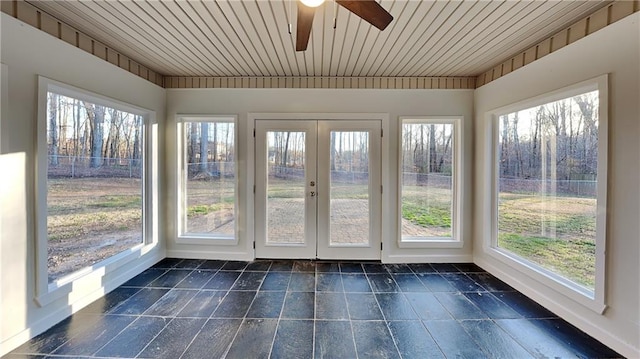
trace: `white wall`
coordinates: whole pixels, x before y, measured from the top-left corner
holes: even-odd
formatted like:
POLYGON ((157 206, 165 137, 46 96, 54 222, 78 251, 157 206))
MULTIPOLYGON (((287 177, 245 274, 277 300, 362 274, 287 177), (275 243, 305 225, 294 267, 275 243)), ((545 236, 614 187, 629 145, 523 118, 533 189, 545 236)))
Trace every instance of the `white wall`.
MULTIPOLYGON (((8 102, 2 97, 1 159, 0 184, 2 188, 0 210, 0 293, 1 297, 0 350, 1 355, 59 321, 121 283, 140 270, 164 256, 163 249, 159 246, 128 267, 110 272, 100 278, 102 285, 98 290, 85 291, 74 289, 70 294, 43 307, 38 306, 34 301, 35 277, 35 201, 35 182, 37 83, 40 75, 140 107, 155 111, 160 122, 165 118, 165 90, 140 78, 2 13, 1 22, 1 62, 7 66, 8 80, 8 102)), ((78 280, 73 288, 92 287, 86 281, 78 280)))
POLYGON ((640 24, 640 12, 628 17, 476 90, 475 94, 476 148, 475 156, 476 170, 474 215, 474 261, 580 328, 628 357, 640 357, 640 195, 640 24), (609 72, 609 127, 606 280, 606 302, 609 306, 603 316, 591 311, 539 282, 492 259, 483 248, 491 221, 487 205, 491 200, 487 159, 490 153, 489 130, 485 116, 488 111, 601 75, 609 72))
POLYGON ((391 178, 385 185, 385 199, 383 213, 383 239, 385 247, 383 260, 399 262, 424 261, 438 262, 471 261, 471 197, 467 196, 462 204, 464 215, 462 237, 466 240, 463 248, 451 249, 400 249, 397 245, 397 220, 396 216, 397 180, 395 174, 397 169, 399 128, 398 116, 463 116, 464 187, 465 193, 470 193, 472 173, 472 118, 473 90, 415 90, 313 89, 169 89, 167 93, 168 124, 166 132, 167 170, 168 176, 167 181, 169 197, 167 219, 167 252, 169 256, 228 258, 253 259, 253 250, 249 244, 254 240, 249 218, 241 213, 239 220, 240 238, 239 246, 220 246, 216 247, 180 244, 176 242, 175 214, 176 210, 176 131, 175 118, 177 114, 229 114, 238 115, 240 139, 238 148, 240 188, 240 202, 243 207, 247 200, 247 184, 252 185, 253 179, 247 177, 250 156, 248 142, 253 141, 248 126, 248 113, 379 113, 388 114, 390 127, 384 134, 390 143, 383 150, 383 166, 385 155, 391 168, 382 168, 391 178))

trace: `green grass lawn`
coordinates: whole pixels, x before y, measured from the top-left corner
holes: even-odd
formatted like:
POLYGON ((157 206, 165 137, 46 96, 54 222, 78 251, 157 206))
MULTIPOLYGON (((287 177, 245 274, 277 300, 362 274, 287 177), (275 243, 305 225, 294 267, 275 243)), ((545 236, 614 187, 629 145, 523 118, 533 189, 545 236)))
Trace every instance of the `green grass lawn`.
POLYGON ((571 280, 593 290, 595 281, 595 242, 596 220, 596 200, 591 198, 569 197, 547 197, 506 193, 501 193, 499 198, 498 239, 498 246, 541 266, 562 275, 571 280))

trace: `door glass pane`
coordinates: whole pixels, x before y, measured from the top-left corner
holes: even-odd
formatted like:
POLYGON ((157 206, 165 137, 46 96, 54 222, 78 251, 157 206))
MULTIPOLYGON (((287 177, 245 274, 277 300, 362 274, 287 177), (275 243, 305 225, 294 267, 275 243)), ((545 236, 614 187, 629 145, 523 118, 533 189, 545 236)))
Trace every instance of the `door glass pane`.
POLYGON ((368 245, 369 239, 369 133, 365 131, 331 131, 330 138, 330 169, 331 173, 330 194, 330 245, 368 245))
POLYGON ((267 244, 290 243, 304 244, 305 240, 305 161, 305 132, 279 131, 267 131, 267 170, 268 174, 267 185, 267 244))

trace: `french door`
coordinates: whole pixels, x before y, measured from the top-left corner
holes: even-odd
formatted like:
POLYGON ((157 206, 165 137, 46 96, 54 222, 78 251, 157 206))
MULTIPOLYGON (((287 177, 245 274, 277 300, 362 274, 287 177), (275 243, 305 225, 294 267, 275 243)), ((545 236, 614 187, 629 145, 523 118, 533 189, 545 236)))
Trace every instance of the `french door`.
POLYGON ((256 120, 255 173, 255 221, 256 257, 261 258, 376 259, 380 259, 381 247, 381 157, 381 122, 372 120, 352 121, 330 120, 256 120))

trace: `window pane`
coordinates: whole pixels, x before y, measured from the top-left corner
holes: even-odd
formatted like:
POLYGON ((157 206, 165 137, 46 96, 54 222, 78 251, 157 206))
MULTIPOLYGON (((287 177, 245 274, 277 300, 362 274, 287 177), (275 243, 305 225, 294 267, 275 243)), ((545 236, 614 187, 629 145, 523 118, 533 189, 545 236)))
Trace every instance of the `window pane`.
POLYGON ((115 109, 49 92, 47 106, 47 143, 48 147, 47 190, 48 276, 50 282, 85 267, 90 266, 143 242, 143 208, 142 203, 144 138, 143 117, 115 109))
POLYGON ((498 160, 499 187, 498 202, 498 246, 586 287, 593 290, 595 277, 596 199, 598 136, 598 91, 587 93, 504 115, 499 117, 498 160))
POLYGON ((202 122, 185 122, 186 149, 184 151, 186 164, 185 169, 185 184, 184 193, 186 201, 186 221, 185 232, 193 234, 203 234, 229 237, 233 239, 235 230, 235 122, 202 122))
POLYGON ((413 240, 437 237, 452 238, 453 189, 453 158, 454 140, 453 135, 454 125, 450 123, 424 123, 404 123, 402 129, 402 221, 401 226, 403 239, 409 239, 413 240))

